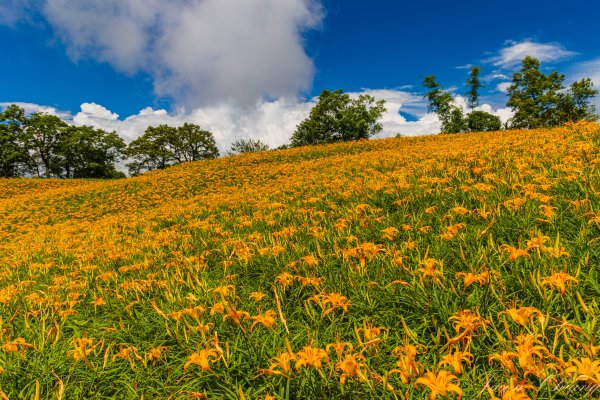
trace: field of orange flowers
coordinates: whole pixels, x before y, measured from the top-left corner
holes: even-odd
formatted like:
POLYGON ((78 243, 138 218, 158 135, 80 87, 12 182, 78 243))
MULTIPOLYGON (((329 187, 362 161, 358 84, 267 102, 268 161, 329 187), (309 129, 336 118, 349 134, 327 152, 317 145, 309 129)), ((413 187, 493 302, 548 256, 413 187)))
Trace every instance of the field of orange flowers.
POLYGON ((520 399, 586 399, 600 396, 600 273, 600 125, 582 123, 558 129, 434 136, 366 141, 260 153, 186 164, 127 180, 111 181, 0 180, 0 399, 187 399, 210 398, 251 399, 432 399, 447 398, 520 399))

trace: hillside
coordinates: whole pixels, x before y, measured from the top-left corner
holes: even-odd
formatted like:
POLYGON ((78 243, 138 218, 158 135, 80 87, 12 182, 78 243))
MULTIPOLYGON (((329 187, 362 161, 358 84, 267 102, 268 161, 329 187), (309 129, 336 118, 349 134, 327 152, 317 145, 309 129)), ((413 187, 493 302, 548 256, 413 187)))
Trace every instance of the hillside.
POLYGON ((512 391, 542 398, 588 398, 591 390, 584 385, 600 385, 598 325, 600 286, 600 127, 589 122, 558 129, 447 135, 365 141, 260 153, 185 164, 130 179, 113 181, 0 180, 0 398, 116 398, 120 399, 249 398, 429 398, 433 393, 488 398, 512 391))

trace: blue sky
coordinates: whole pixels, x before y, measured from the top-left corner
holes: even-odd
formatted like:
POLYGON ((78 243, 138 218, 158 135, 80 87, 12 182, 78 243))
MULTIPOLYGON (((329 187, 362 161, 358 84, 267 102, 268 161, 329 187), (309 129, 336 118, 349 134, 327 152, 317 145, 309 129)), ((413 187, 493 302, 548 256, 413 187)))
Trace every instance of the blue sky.
MULTIPOLYGON (((526 1, 479 1, 475 0, 447 1, 373 1, 368 3, 350 0, 325 2, 329 11, 322 30, 309 35, 308 50, 313 56, 319 72, 314 82, 315 89, 334 86, 356 91, 362 87, 376 88, 385 87, 389 88, 413 85, 418 88, 423 75, 435 74, 446 86, 458 86, 463 84, 468 70, 455 68, 469 64, 478 64, 491 75, 497 67, 485 62, 512 41, 516 42, 555 43, 578 54, 547 63, 546 67, 555 67, 564 72, 569 71, 569 66, 581 61, 600 57, 600 25, 600 3, 587 0, 566 1, 562 0, 526 1)), ((488 84, 488 89, 496 88, 488 84)))
POLYGON ((600 4, 587 0, 559 0, 484 2, 472 0, 419 2, 335 0, 260 0, 244 2, 233 0, 160 1, 150 0, 144 2, 108 0, 99 3, 92 0, 4 0, 0 6, 0 40, 4 44, 0 67, 0 103, 15 102, 31 103, 31 110, 52 110, 71 121, 124 131, 125 137, 137 136, 145 123, 166 122, 181 123, 184 119, 201 122, 220 132, 224 140, 239 136, 260 136, 266 130, 265 140, 275 144, 289 137, 295 123, 310 109, 310 99, 324 89, 343 89, 349 92, 369 91, 392 101, 388 135, 395 129, 417 134, 437 127, 430 116, 417 125, 425 116, 420 83, 423 75, 436 74, 441 83, 461 94, 468 69, 459 67, 480 64, 487 80, 482 99, 494 110, 504 107, 505 97, 501 90, 525 53, 540 57, 544 67, 567 73, 567 79, 590 76, 600 81, 600 4), (133 126, 123 127, 127 117, 133 126), (394 117, 400 112, 406 121, 394 117), (287 116, 274 117, 278 111, 287 116))

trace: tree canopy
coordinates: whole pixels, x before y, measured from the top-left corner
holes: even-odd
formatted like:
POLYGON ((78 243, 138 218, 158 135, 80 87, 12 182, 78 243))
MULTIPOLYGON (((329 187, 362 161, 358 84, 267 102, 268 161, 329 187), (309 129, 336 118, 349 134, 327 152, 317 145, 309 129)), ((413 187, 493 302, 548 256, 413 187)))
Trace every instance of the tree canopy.
MULTIPOLYGON (((594 89, 592 79, 586 78, 573 82, 567 89, 563 84, 566 76, 555 71, 546 74, 540 70, 540 61, 532 57, 525 57, 522 61, 521 69, 512 75, 512 82, 507 91, 508 97, 507 106, 513 109, 514 114, 507 124, 508 128, 524 129, 560 126, 568 122, 574 122, 582 120, 597 120, 598 116, 590 101, 599 92, 594 89)), ((466 102, 470 110, 465 116, 465 110, 458 106, 454 96, 437 82, 434 75, 426 76, 423 81, 424 87, 428 89, 424 97, 428 102, 428 110, 437 114, 440 120, 442 133, 471 132, 501 130, 502 124, 498 117, 481 110, 475 110, 479 105, 479 89, 483 87, 480 79, 481 69, 475 65, 470 71, 466 83, 468 88, 466 102)))
POLYGON ((131 174, 136 175, 142 172, 158 169, 162 169, 179 163, 216 158, 220 155, 213 135, 210 131, 203 130, 197 125, 187 123, 179 127, 172 127, 164 124, 154 127, 150 126, 145 130, 144 134, 130 143, 125 153, 133 160, 127 164, 131 174))
POLYGON ((502 129, 502 125, 500 118, 487 112, 481 111, 471 111, 466 118, 466 124, 468 131, 473 132, 498 131, 502 129))
POLYGON ((93 128, 88 126, 76 127, 70 126, 67 130, 66 138, 61 149, 63 157, 64 178, 109 178, 124 177, 123 173, 116 170, 115 164, 122 159, 122 154, 126 146, 123 140, 114 132, 107 132, 103 130, 93 128))
POLYGON ((428 110, 437 114, 441 124, 441 131, 444 133, 452 133, 471 132, 499 130, 501 127, 501 121, 498 117, 481 110, 474 110, 479 104, 479 89, 484 86, 480 81, 479 77, 481 70, 477 65, 471 68, 466 84, 469 89, 467 92, 467 104, 470 110, 466 115, 462 108, 457 104, 453 95, 442 87, 436 80, 435 76, 432 75, 424 77, 423 84, 429 91, 423 96, 428 102, 428 110))
POLYGON ((119 160, 126 143, 115 133, 111 133, 85 126, 70 126, 58 117, 53 115, 38 113, 27 115, 23 109, 15 105, 11 105, 0 114, 0 174, 5 177, 30 176, 49 178, 114 178, 124 175, 117 172, 114 164, 119 160))
POLYGON ((299 124, 292 136, 291 145, 295 146, 312 145, 362 139, 366 139, 382 130, 382 126, 378 121, 386 110, 384 100, 377 101, 371 95, 361 95, 354 98, 340 90, 332 91, 324 90, 320 95, 317 103, 312 109, 308 118, 299 124))
POLYGON ((467 103, 471 110, 475 108, 479 105, 479 89, 484 87, 479 78, 481 72, 481 68, 477 66, 473 66, 470 70, 469 76, 466 83, 469 88, 467 95, 467 103))
POLYGON ((593 88, 592 79, 586 78, 572 83, 567 90, 563 84, 566 76, 555 71, 545 74, 540 69, 540 62, 531 56, 523 59, 521 69, 512 76, 512 82, 507 91, 509 98, 507 105, 516 112, 509 122, 510 128, 535 128, 559 126, 565 123, 581 120, 596 120, 597 116, 593 106, 589 104, 590 100, 599 92, 593 88))
MULTIPOLYGON (((455 125, 461 125, 458 120, 452 123, 452 113, 456 107, 453 104, 453 97, 450 92, 446 91, 437 81, 434 75, 424 77, 423 84, 429 91, 423 96, 428 102, 428 111, 437 114, 442 124, 442 132, 448 132, 456 130, 455 125)), ((456 112, 454 118, 458 116, 456 112)))
POLYGON ((24 125, 27 121, 24 110, 14 105, 10 105, 3 113, 0 113, 0 176, 5 177, 14 177, 19 176, 26 172, 26 165, 27 153, 22 141, 23 137, 22 133, 24 125))
POLYGON ((258 139, 246 138, 248 139, 240 139, 236 140, 232 143, 228 154, 233 155, 248 153, 259 152, 269 150, 269 146, 265 143, 258 139))

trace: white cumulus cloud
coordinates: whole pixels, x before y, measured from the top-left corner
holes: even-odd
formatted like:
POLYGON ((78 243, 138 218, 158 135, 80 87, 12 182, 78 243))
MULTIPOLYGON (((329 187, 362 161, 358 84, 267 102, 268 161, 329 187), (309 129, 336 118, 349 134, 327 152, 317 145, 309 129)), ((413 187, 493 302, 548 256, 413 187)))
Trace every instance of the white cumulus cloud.
POLYGON ((289 139, 297 124, 308 115, 313 103, 299 101, 294 97, 280 98, 272 102, 260 101, 250 107, 241 108, 232 103, 222 103, 195 108, 189 112, 168 113, 165 109, 153 109, 148 107, 133 115, 128 116, 123 119, 115 118, 115 114, 103 107, 95 104, 91 108, 89 103, 82 104, 81 111, 74 115, 71 122, 77 125, 90 125, 100 129, 117 132, 128 142, 140 136, 148 126, 156 126, 162 124, 173 126, 180 126, 187 122, 196 124, 212 132, 222 153, 227 150, 233 141, 240 138, 250 138, 261 139, 272 147, 276 147, 288 143, 289 139))
POLYGON ((252 106, 257 100, 297 95, 310 89, 314 72, 313 63, 304 50, 303 34, 308 30, 318 28, 325 14, 320 0, 70 0, 1 0, 0 5, 0 25, 14 26, 20 21, 33 21, 32 14, 45 19, 72 59, 87 58, 112 65, 116 70, 129 74, 144 73, 152 77, 156 96, 173 98, 179 106, 190 108, 223 102, 233 102, 241 106, 252 106))
MULTIPOLYGON (((105 130, 118 132, 127 142, 141 136, 147 127, 163 124, 179 126, 187 122, 196 124, 212 132, 222 153, 226 151, 234 140, 244 138, 260 139, 272 148, 289 143, 296 126, 309 115, 311 109, 317 102, 317 98, 302 100, 294 96, 289 96, 270 101, 257 101, 253 106, 240 108, 234 103, 222 102, 218 104, 198 107, 188 112, 169 113, 165 110, 156 110, 148 107, 135 114, 119 120, 116 114, 97 104, 87 103, 81 104, 81 111, 74 115, 70 122, 79 125, 89 125, 105 130)), ((426 105, 421 97, 415 93, 399 90, 378 90, 366 89, 362 92, 348 93, 353 97, 363 94, 369 94, 378 99, 386 100, 386 110, 381 120, 384 129, 377 137, 390 137, 400 133, 405 136, 409 136, 438 133, 440 128, 439 120, 435 115, 426 113, 426 105), (408 121, 399 111, 418 117, 417 121, 408 121)))
MULTIPOLYGON (((502 124, 506 123, 514 115, 514 111, 510 108, 495 108, 491 105, 487 103, 483 103, 473 109, 473 111, 483 111, 488 113, 499 117, 502 124)), ((454 99, 454 104, 462 109, 465 115, 470 112, 466 98, 462 96, 456 96, 454 99)))
POLYGON ((118 70, 128 73, 144 72, 152 75, 156 95, 174 98, 178 104, 189 108, 224 102, 233 102, 241 106, 251 106, 263 97, 276 98, 295 95, 310 88, 314 71, 313 63, 304 50, 302 35, 305 31, 319 26, 323 16, 323 10, 318 0, 169 0, 41 0, 43 14, 65 45, 71 57, 75 59, 86 57, 111 64, 118 70))
POLYGON ((80 105, 81 111, 78 115, 82 120, 87 119, 92 120, 97 118, 105 120, 113 121, 118 119, 119 115, 110 111, 106 108, 102 106, 95 103, 84 103, 80 105))

